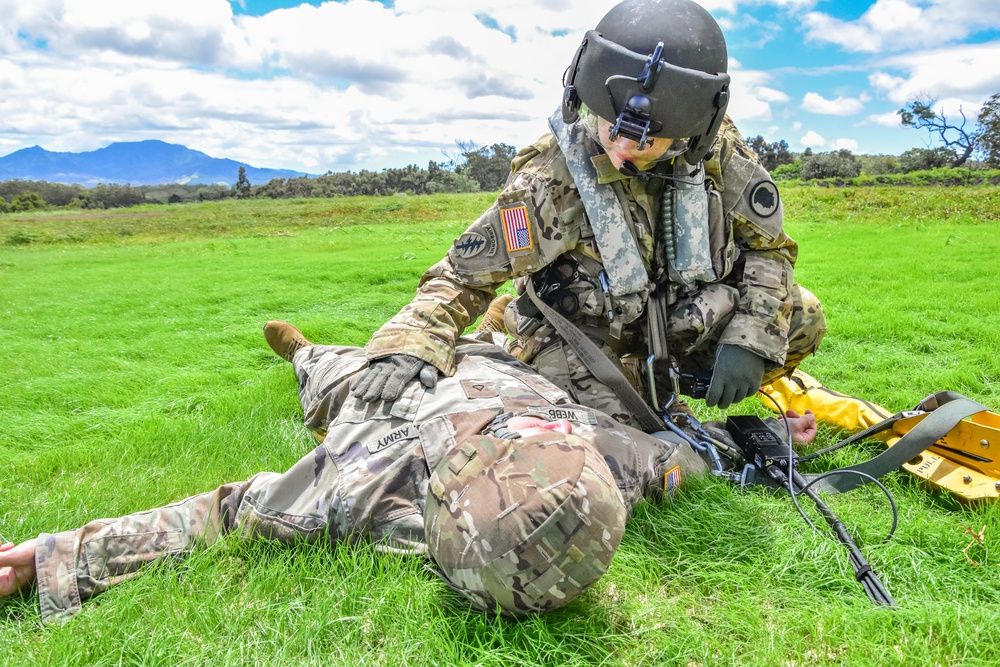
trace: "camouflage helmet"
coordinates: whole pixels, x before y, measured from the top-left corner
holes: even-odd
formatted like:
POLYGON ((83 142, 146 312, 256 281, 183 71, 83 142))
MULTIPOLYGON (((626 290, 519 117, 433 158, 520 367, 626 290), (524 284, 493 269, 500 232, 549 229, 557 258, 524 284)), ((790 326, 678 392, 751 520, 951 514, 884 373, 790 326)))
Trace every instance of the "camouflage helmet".
POLYGON ((724 117, 729 99, 728 55, 724 37, 717 23, 706 10, 691 0, 624 0, 610 10, 593 30, 587 32, 564 78, 563 118, 566 123, 576 122, 581 104, 612 124, 612 140, 622 135, 644 146, 648 136, 688 140, 685 158, 691 165, 700 162, 709 151, 724 117))
POLYGON ((600 453, 589 441, 578 436, 555 433, 528 436, 514 440, 480 434, 453 448, 432 473, 423 517, 429 551, 445 581, 482 610, 516 616, 550 610, 571 602, 605 573, 625 531, 626 510, 612 474, 600 453))

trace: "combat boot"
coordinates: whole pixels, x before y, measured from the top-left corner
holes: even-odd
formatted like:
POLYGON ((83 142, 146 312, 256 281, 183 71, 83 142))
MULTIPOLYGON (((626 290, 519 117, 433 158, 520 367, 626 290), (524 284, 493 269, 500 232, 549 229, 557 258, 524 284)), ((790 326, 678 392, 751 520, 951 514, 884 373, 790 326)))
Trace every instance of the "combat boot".
POLYGON ((509 333, 505 325, 504 316, 506 309, 510 302, 514 299, 514 295, 508 294, 504 294, 495 298, 491 303, 480 324, 476 329, 476 333, 487 332, 497 332, 505 335, 509 333))
POLYGON ((296 352, 301 349, 312 345, 295 326, 287 322, 281 321, 268 321, 264 327, 264 336, 268 344, 277 355, 287 361, 291 362, 296 352))

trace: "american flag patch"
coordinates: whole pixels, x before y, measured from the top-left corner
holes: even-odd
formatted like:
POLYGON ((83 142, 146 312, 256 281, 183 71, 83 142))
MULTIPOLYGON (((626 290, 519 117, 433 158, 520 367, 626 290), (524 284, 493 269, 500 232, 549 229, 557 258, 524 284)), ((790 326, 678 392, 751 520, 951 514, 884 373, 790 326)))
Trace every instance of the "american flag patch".
POLYGON ((681 471, 680 466, 675 466, 664 474, 664 492, 669 493, 680 486, 681 482, 681 471))
POLYGON ((521 205, 511 208, 505 208, 500 211, 508 252, 530 250, 533 246, 526 205, 521 205))

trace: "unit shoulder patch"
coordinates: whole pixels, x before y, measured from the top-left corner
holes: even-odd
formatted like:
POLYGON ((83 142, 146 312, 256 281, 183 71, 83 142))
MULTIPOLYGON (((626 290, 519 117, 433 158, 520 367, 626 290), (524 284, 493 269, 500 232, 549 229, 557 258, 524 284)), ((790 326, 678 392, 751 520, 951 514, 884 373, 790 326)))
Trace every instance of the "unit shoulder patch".
POLYGON ((748 202, 750 207, 753 212, 762 218, 767 218, 773 215, 778 209, 780 198, 778 190, 773 181, 767 180, 761 180, 750 188, 748 196, 748 202))
POLYGON ((488 242, 485 236, 476 232, 466 232, 454 241, 454 248, 457 255, 465 260, 480 254, 488 247, 488 242))

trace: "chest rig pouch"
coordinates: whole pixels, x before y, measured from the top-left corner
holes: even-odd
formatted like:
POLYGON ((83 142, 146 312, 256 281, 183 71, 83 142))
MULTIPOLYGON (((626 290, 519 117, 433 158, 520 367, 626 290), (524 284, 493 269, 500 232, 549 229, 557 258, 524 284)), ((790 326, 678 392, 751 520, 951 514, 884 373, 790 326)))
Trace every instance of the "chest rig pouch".
POLYGON ((717 194, 706 189, 705 170, 701 164, 693 166, 675 161, 673 178, 667 182, 662 199, 660 232, 670 279, 687 289, 693 288, 697 283, 714 282, 720 278, 713 263, 712 240, 713 228, 721 228, 721 220, 712 220, 722 215, 721 204, 717 194))

